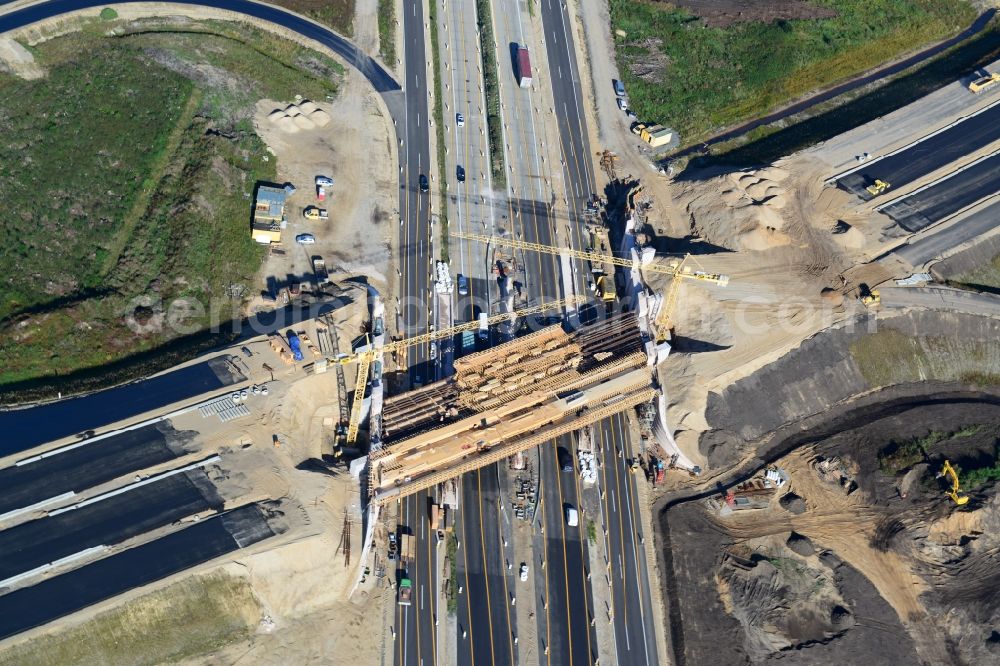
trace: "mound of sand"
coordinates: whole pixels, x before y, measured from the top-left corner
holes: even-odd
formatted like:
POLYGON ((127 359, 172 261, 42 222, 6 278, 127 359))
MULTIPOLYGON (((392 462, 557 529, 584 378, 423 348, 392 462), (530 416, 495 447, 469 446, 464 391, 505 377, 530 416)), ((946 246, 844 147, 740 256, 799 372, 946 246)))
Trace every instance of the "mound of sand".
POLYGON ((300 128, 306 130, 313 129, 316 127, 315 123, 306 116, 301 114, 297 115, 293 118, 294 123, 300 128))
POLYGON ((293 117, 296 116, 301 115, 301 111, 297 105, 293 103, 288 105, 285 110, 286 114, 293 117))
POLYGON ((281 119, 287 117, 287 115, 282 109, 276 109, 268 115, 268 119, 271 123, 278 124, 281 119))
POLYGON ((318 109, 315 103, 309 100, 304 100, 298 104, 298 107, 302 113, 307 115, 311 114, 318 109))
POLYGON ((309 117, 318 127, 323 127, 329 124, 331 120, 329 114, 321 109, 317 109, 310 114, 309 117))

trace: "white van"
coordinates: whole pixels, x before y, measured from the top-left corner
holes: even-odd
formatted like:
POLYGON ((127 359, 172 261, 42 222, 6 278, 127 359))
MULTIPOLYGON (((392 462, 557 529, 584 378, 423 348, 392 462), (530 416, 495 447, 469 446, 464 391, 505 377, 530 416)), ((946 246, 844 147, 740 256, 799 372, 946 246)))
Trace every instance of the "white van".
POLYGON ((566 517, 567 525, 571 527, 576 527, 578 524, 578 513, 576 509, 571 506, 566 506, 566 517))
POLYGON ((486 313, 481 312, 479 315, 479 329, 478 334, 480 339, 485 340, 489 339, 489 324, 488 320, 489 318, 486 313))

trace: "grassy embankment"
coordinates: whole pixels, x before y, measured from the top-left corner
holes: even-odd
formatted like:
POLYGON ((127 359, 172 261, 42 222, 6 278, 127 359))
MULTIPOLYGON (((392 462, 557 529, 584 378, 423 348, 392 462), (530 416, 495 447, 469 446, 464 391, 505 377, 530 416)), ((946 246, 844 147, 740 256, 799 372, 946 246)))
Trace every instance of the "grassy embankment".
POLYGON ((943 39, 964 29, 976 18, 973 8, 962 0, 817 0, 816 4, 834 9, 836 18, 740 23, 725 28, 705 27, 702 21, 687 11, 665 3, 629 0, 611 0, 612 28, 626 32, 626 38, 617 37, 617 55, 621 73, 629 93, 631 104, 641 119, 669 124, 679 131, 683 146, 696 144, 728 126, 756 117, 817 89, 826 87, 892 60, 925 44, 943 39), (641 63, 646 70, 641 77, 632 72, 641 63))
POLYGON ((114 664, 118 666, 142 666, 177 662, 209 653, 233 642, 250 638, 254 632, 260 616, 260 609, 247 580, 220 574, 190 577, 157 591, 144 595, 71 628, 40 636, 0 651, 0 664, 44 664, 48 666, 82 666, 92 664, 114 664))
POLYGON ((985 287, 1000 290, 1000 255, 991 258, 991 262, 974 270, 951 279, 949 282, 974 288, 980 287, 985 287))
POLYGON ((396 63, 396 33, 395 0, 378 0, 378 27, 380 46, 380 53, 383 60, 389 67, 394 67, 396 63))
POLYGON ((355 0, 273 0, 274 4, 281 6, 308 17, 331 28, 339 34, 349 37, 353 36, 353 25, 355 13, 355 0))
POLYGON ((439 227, 439 254, 442 261, 449 262, 449 228, 447 204, 447 188, 448 176, 446 160, 446 151, 443 106, 443 89, 441 75, 440 51, 437 22, 438 0, 429 0, 429 16, 433 74, 434 96, 433 114, 436 133, 437 160, 439 184, 439 211, 437 216, 439 227))
POLYGON ((507 184, 500 107, 498 69, 490 4, 489 0, 477 0, 477 11, 484 83, 484 91, 487 107, 487 128, 493 187, 505 192, 507 184))
POLYGON ((38 82, 0 77, 0 117, 11 140, 0 148, 0 191, 8 213, 0 243, 0 400, 22 400, 97 387, 159 370, 224 340, 218 335, 200 334, 216 317, 224 322, 238 315, 264 253, 248 236, 250 199, 255 181, 275 179, 277 167, 252 129, 251 109, 258 98, 290 99, 296 93, 320 98, 335 91, 333 80, 341 69, 333 60, 255 30, 219 23, 202 23, 179 35, 153 22, 138 29, 144 33, 107 38, 92 29, 54 39, 32 50, 49 75, 38 82), (137 336, 129 327, 128 315, 141 305, 140 316, 153 315, 177 298, 197 304, 192 311, 178 312, 180 325, 137 336))

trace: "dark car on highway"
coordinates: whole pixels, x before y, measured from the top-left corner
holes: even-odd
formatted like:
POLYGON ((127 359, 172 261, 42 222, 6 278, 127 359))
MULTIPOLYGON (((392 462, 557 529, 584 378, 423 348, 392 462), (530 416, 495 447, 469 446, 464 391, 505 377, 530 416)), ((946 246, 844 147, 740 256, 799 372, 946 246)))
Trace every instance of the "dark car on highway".
POLYGON ((466 176, 464 167, 458 165, 456 171, 457 179, 459 183, 465 182, 466 176))
POLYGON ((427 193, 429 190, 429 182, 427 176, 422 173, 419 177, 419 188, 422 193, 427 193))
POLYGON ((568 450, 564 447, 557 447, 557 453, 558 463, 562 472, 573 472, 574 468, 572 458, 568 450))

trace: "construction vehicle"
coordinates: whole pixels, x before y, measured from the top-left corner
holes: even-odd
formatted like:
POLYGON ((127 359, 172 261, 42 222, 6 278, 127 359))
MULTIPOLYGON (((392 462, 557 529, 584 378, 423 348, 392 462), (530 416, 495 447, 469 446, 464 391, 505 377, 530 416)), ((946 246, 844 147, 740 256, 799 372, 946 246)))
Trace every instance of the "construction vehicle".
POLYGON ((400 581, 398 591, 398 605, 403 606, 411 606, 412 590, 412 583, 410 579, 406 578, 402 578, 400 581))
POLYGON ((415 537, 411 534, 403 534, 399 536, 400 548, 400 558, 401 562, 411 562, 414 560, 415 550, 415 537))
POLYGON ((1000 73, 992 73, 988 75, 978 78, 970 83, 968 87, 970 91, 977 94, 994 86, 1000 81, 1000 73))
POLYGON ((872 289, 866 284, 862 283, 859 288, 859 298, 862 304, 869 308, 873 308, 880 304, 880 292, 876 289, 872 289))
POLYGON ((321 256, 314 256, 312 259, 314 274, 319 285, 323 285, 330 279, 325 265, 325 262, 321 256))
POLYGON ((301 344, 297 334, 290 329, 287 333, 288 344, 290 348, 295 361, 302 361, 304 358, 301 348, 301 344))
POLYGON ((599 297, 606 302, 612 302, 616 300, 617 295, 613 277, 609 275, 602 275, 597 277, 596 282, 596 292, 599 297))
POLYGON ((532 75, 530 59, 528 49, 523 46, 517 46, 515 65, 520 88, 530 88, 532 81, 532 75))
POLYGON ((949 497, 959 506, 963 506, 969 502, 969 497, 963 493, 961 493, 959 480, 957 472, 951 465, 949 460, 945 460, 942 470, 940 475, 951 479, 951 486, 950 490, 946 491, 949 497))
MULTIPOLYGON (((363 349, 353 354, 329 358, 327 362, 343 364, 358 362, 358 371, 348 430, 347 441, 350 445, 357 441, 359 431, 365 387, 367 383, 369 366, 381 354, 390 354, 415 345, 427 343, 440 339, 448 338, 460 333, 476 331, 482 327, 481 321, 477 318, 473 321, 401 340, 388 343, 377 349, 370 348, 370 343, 366 344, 363 349)), ((579 295, 547 302, 540 305, 497 315, 485 319, 487 326, 553 309, 558 309, 568 305, 578 305, 586 302, 587 298, 579 295)))
POLYGON ((875 179, 874 183, 866 188, 867 192, 874 197, 883 193, 892 186, 887 182, 879 179, 875 179))
POLYGON ((320 208, 313 206, 309 206, 303 210, 304 217, 310 220, 325 220, 329 218, 327 209, 320 208))

